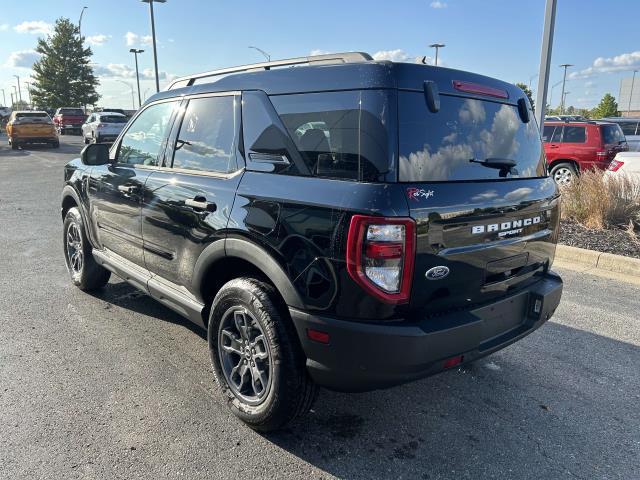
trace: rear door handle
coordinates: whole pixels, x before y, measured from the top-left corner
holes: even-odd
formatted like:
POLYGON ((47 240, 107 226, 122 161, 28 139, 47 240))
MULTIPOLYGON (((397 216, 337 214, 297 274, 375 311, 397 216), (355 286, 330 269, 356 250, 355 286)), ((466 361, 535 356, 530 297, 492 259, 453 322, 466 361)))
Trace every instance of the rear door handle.
POLYGON ((188 206, 197 211, 215 212, 218 206, 213 202, 208 202, 205 197, 198 196, 193 199, 186 199, 184 202, 186 206, 188 206))
POLYGON ((550 145, 550 148, 554 148, 555 149, 559 148, 558 145, 550 145))

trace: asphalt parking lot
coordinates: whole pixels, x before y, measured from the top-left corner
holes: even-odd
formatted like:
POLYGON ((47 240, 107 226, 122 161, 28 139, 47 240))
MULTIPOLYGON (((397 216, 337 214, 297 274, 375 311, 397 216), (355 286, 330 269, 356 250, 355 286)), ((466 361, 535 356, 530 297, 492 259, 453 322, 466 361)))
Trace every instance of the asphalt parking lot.
POLYGON ((153 478, 470 478, 532 478, 640 479, 640 287, 614 280, 561 269, 566 291, 554 320, 526 339, 469 367, 389 390, 353 395, 322 391, 311 414, 280 433, 264 436, 253 432, 236 420, 222 403, 212 379, 205 334, 185 320, 116 278, 99 295, 84 294, 69 283, 62 254, 59 202, 63 164, 81 151, 81 137, 63 136, 60 150, 46 147, 11 152, 4 136, 0 137, 0 455, 0 478, 153 478))

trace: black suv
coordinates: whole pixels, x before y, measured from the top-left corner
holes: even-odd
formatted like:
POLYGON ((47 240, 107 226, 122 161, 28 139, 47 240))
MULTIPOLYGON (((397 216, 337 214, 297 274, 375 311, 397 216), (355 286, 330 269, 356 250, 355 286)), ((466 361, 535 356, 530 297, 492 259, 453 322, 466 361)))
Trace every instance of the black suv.
POLYGON ((310 409, 319 385, 342 391, 367 391, 413 380, 478 359, 523 338, 549 319, 560 302, 563 281, 550 270, 557 240, 559 218, 557 185, 547 175, 540 135, 525 94, 513 85, 467 72, 416 64, 375 61, 360 52, 272 62, 199 74, 175 81, 168 90, 155 95, 135 114, 112 147, 94 143, 66 167, 62 203, 65 260, 74 283, 84 291, 104 287, 112 272, 207 330, 214 374, 234 413, 256 430, 272 430, 310 409))

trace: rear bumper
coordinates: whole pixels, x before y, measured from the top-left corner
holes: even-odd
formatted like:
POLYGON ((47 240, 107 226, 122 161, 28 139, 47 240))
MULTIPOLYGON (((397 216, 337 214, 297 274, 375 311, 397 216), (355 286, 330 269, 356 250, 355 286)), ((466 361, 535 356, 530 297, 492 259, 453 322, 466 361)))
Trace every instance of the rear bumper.
POLYGON ((38 143, 52 143, 58 140, 57 136, 35 136, 31 137, 27 136, 21 136, 17 137, 11 137, 11 142, 17 145, 19 144, 38 143))
POLYGON ((393 324, 367 323, 316 316, 291 308, 290 313, 306 356, 308 371, 315 382, 328 388, 341 391, 365 391, 388 387, 434 374, 445 369, 444 360, 463 354, 463 363, 469 362, 499 350, 533 332, 551 317, 559 304, 563 286, 561 278, 551 272, 533 285, 510 296, 480 307, 411 323, 398 322, 393 324), (327 345, 310 340, 306 334, 309 328, 328 333, 330 339, 327 345), (535 303, 539 303, 539 310, 534 312, 535 303))

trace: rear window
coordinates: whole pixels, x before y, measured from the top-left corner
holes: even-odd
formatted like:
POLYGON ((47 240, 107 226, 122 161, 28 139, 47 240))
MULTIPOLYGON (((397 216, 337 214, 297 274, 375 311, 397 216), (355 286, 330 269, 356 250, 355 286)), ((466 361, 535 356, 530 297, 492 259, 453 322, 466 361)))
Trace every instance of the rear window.
POLYGON ((36 118, 48 120, 50 117, 45 113, 40 113, 32 112, 34 113, 28 112, 24 112, 26 113, 20 113, 16 114, 16 119, 36 118))
POLYGON ((610 124, 608 125, 601 125, 601 130, 604 144, 618 144, 622 142, 627 141, 619 125, 615 124, 610 124))
POLYGON ((84 112, 80 109, 66 108, 62 108, 59 113, 64 115, 83 116, 84 112))
POLYGON ((636 134, 636 130, 637 124, 636 122, 622 122, 618 124, 621 128, 624 135, 634 135, 636 134))
POLYGON ((118 116, 101 116, 99 121, 106 123, 126 123, 127 121, 128 120, 124 117, 118 116))
POLYGON ((316 176, 332 178, 371 181, 378 180, 380 175, 386 173, 389 168, 389 141, 386 126, 389 113, 388 94, 382 91, 347 91, 320 93, 283 95, 269 97, 296 147, 310 171, 316 176))
POLYGON ((436 113, 429 112, 423 92, 400 92, 398 97, 400 169, 400 181, 411 182, 449 181, 539 177, 546 174, 541 138, 534 120, 524 124, 521 120, 516 107, 503 103, 452 96, 441 95, 440 110, 436 113), (516 165, 504 178, 499 168, 491 168, 476 162, 488 159, 514 160, 516 165))
POLYGON ((579 126, 564 126, 564 132, 563 143, 586 143, 586 136, 585 127, 579 126))

